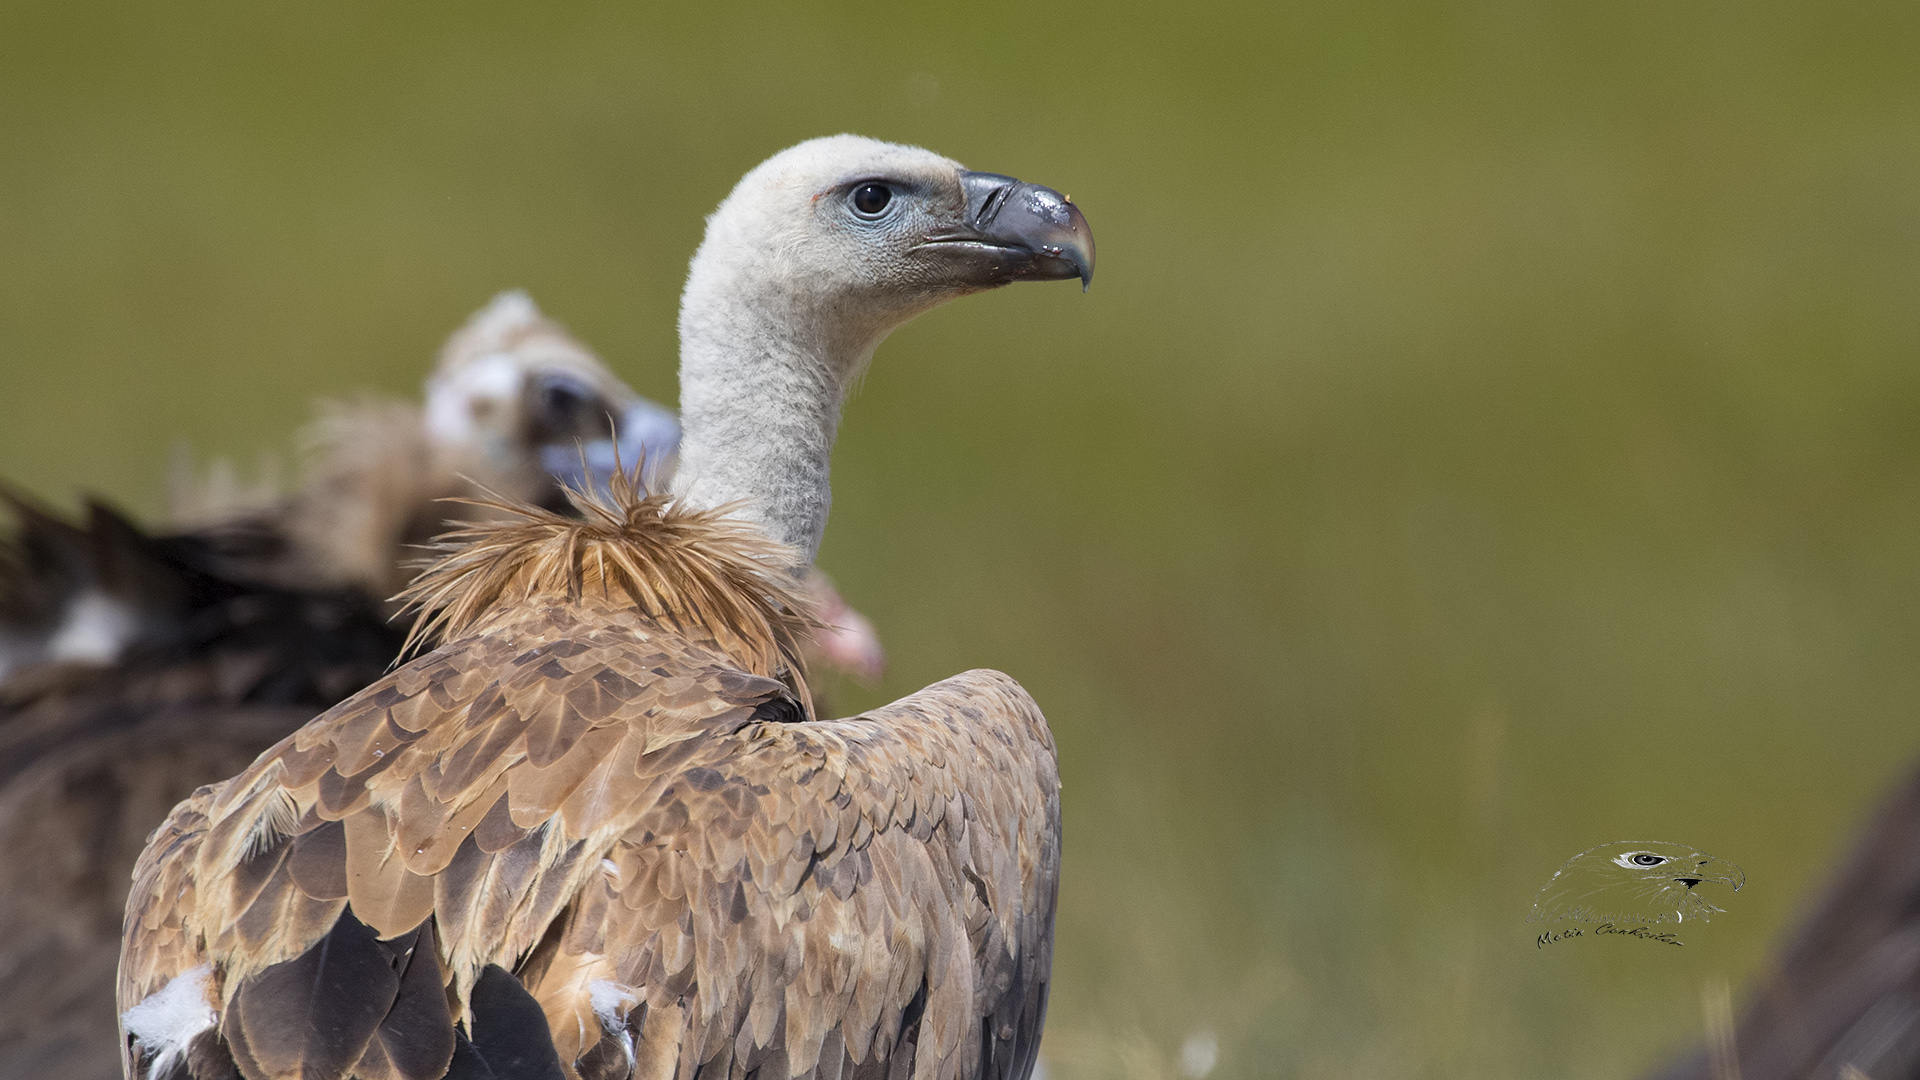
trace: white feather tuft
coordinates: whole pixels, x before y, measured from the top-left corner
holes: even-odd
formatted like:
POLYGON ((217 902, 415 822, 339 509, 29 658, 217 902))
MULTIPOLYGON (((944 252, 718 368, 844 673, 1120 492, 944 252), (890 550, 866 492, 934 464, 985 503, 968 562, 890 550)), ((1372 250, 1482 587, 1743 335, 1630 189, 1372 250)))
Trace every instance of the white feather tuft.
POLYGON ((211 965, 201 965, 173 977, 163 988, 127 1010, 121 1017, 121 1028, 136 1039, 143 1050, 154 1056, 149 1075, 165 1075, 175 1063, 185 1059, 191 1040, 214 1025, 217 1019, 207 994, 211 965))
POLYGON ((63 621, 47 646, 48 656, 57 661, 109 664, 115 661, 137 630, 138 621, 133 611, 125 605, 98 591, 89 590, 68 603, 63 621))
POLYGON ((424 425, 430 441, 441 446, 460 446, 473 442, 482 431, 481 414, 503 413, 522 389, 525 373, 518 359, 509 352, 495 352, 483 356, 449 374, 438 374, 428 381, 424 425))
POLYGON ((641 1000, 637 988, 612 980, 603 979, 590 982, 588 988, 590 1005, 606 1030, 619 1036, 629 1063, 633 1060, 635 1051, 633 1033, 627 1022, 627 1014, 641 1000))
POLYGON ((626 1014, 640 999, 638 991, 635 987, 612 980, 602 979, 588 983, 589 1000, 593 1010, 608 1031, 618 1031, 624 1027, 626 1014))

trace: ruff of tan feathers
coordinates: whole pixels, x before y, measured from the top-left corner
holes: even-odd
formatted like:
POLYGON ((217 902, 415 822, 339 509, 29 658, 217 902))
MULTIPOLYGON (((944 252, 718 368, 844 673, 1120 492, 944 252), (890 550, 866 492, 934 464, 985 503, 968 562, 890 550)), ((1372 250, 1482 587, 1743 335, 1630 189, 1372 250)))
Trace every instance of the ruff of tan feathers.
POLYGON ((623 471, 616 470, 608 497, 570 489, 566 495, 581 516, 577 519, 496 497, 460 501, 492 511, 499 519, 463 526, 440 536, 430 549, 439 553, 413 583, 395 598, 417 613, 406 651, 430 641, 448 641, 480 629, 498 615, 542 599, 576 602, 589 595, 631 604, 639 615, 683 630, 705 631, 752 673, 790 681, 804 702, 807 698, 800 644, 820 625, 811 602, 790 569, 800 561, 792 548, 766 537, 755 524, 730 515, 733 506, 692 509, 666 495, 645 495, 623 471))

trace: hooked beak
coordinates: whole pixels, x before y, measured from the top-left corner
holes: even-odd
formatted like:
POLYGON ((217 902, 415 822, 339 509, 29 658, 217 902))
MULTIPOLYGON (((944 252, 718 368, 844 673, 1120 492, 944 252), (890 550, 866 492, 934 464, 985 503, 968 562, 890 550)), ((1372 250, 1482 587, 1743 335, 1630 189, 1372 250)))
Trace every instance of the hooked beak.
POLYGON ((1701 883, 1710 881, 1729 885, 1736 892, 1744 886, 1744 872, 1737 866, 1712 857, 1707 857, 1696 861, 1695 865, 1676 876, 1676 880, 1686 885, 1690 890, 1701 883))
POLYGON ((1095 248, 1090 228, 1082 212, 1058 191, 998 174, 964 171, 959 175, 967 201, 963 223, 928 238, 922 247, 966 254, 987 287, 1023 280, 1057 280, 1078 277, 1087 289, 1094 270, 1095 248))

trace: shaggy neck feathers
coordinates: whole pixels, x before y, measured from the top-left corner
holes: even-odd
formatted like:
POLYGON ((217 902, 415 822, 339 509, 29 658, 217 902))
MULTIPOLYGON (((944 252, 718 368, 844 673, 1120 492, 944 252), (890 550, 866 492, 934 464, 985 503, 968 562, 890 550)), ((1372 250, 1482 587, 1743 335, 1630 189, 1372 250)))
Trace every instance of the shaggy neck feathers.
POLYGON ((643 495, 618 472, 607 498, 569 491, 579 519, 504 501, 475 501, 501 518, 447 533, 436 545, 442 554, 401 596, 419 614, 408 647, 430 638, 449 639, 480 631, 543 601, 576 604, 593 597, 605 598, 652 621, 712 636, 714 643, 750 672, 787 681, 807 701, 799 643, 816 625, 810 605, 785 569, 793 564, 793 552, 729 513, 733 507, 693 508, 664 495, 643 495))

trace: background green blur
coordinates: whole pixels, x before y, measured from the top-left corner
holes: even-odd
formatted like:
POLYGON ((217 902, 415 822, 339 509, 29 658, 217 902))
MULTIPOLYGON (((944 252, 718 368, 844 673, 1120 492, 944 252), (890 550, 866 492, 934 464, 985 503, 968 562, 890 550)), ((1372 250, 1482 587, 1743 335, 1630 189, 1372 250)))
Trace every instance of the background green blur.
POLYGON ((842 698, 866 706, 971 665, 1004 667, 1035 691, 1059 736, 1068 836, 1047 1061, 1053 1079, 1180 1077, 1214 1040, 1217 1077, 1624 1077, 1699 1035, 1703 987, 1750 978, 1862 813, 1920 749, 1920 468, 1920 5, 1371 0, 1268 4, 668 5, 6 2, 0 9, 0 476, 66 505, 89 490, 156 516, 170 446, 247 463, 289 451, 314 398, 368 389, 413 396, 442 337, 499 289, 522 285, 644 393, 674 400, 676 292, 706 214, 747 167, 798 139, 850 129, 1062 188, 1086 209, 1100 242, 1095 288, 1022 286, 941 309, 894 336, 847 414, 824 564, 883 631, 895 665, 884 686, 842 698), (1562 859, 1605 840, 1680 840, 1746 867, 1751 884, 1679 948, 1620 938, 1534 946, 1530 897, 1562 859))

